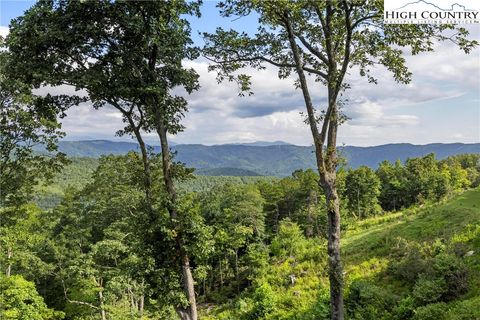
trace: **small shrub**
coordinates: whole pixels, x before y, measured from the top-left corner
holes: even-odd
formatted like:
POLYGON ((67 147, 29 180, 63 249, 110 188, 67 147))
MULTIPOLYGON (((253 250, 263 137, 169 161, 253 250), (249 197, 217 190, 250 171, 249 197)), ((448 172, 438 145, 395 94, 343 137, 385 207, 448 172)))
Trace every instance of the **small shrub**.
POLYGON ((430 304, 425 306, 419 307, 419 308, 415 310, 415 314, 413 318, 413 320, 446 320, 445 315, 448 309, 447 304, 443 302, 439 302, 441 303, 430 304))
POLYGON ((428 271, 429 265, 427 255, 420 244, 414 243, 410 243, 405 240, 399 239, 399 243, 393 253, 394 260, 390 263, 386 272, 400 280, 402 280, 408 283, 413 283, 418 279, 419 275, 428 271))
POLYGON ((419 279, 415 284, 412 295, 417 306, 421 306, 439 301, 446 291, 446 285, 445 280, 441 278, 433 279, 429 279, 422 275, 419 279))
POLYGON ((400 300, 400 301, 396 307, 394 308, 392 313, 395 315, 395 319, 403 320, 404 319, 411 319, 414 313, 414 300, 411 296, 407 296, 400 300))
POLYGON ((442 296, 442 301, 449 301, 458 297, 467 292, 469 287, 468 276, 468 269, 461 259, 451 254, 439 254, 434 258, 433 265, 434 273, 436 277, 444 279, 446 286, 444 294, 442 296))
POLYGON ((250 319, 263 319, 270 313, 274 310, 276 302, 275 294, 271 287, 268 283, 264 283, 259 286, 255 291, 253 296, 254 306, 251 315, 250 319))
POLYGON ((480 319, 480 295, 473 298, 456 303, 452 309, 446 314, 445 319, 452 320, 476 320, 480 319))
POLYGON ((346 301, 347 312, 349 313, 352 319, 374 320, 381 319, 387 319, 391 318, 390 311, 395 304, 395 300, 390 293, 377 286, 365 281, 358 280, 360 281, 354 281, 350 286, 350 291, 346 301))

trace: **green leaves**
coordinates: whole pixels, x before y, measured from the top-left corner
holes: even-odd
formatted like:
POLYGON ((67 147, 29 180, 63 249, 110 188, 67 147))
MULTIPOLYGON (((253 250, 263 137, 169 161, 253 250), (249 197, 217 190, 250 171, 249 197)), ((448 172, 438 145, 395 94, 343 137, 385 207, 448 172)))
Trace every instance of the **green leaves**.
MULTIPOLYGON (((40 1, 27 11, 25 15, 13 21, 10 33, 6 42, 12 57, 9 69, 11 75, 37 86, 48 84, 55 86, 61 84, 68 84, 88 92, 89 98, 97 108, 108 102, 121 111, 124 117, 130 114, 141 128, 149 132, 153 127, 155 108, 159 107, 168 131, 173 134, 180 132, 183 128, 179 122, 187 110, 185 98, 169 94, 171 89, 180 86, 190 93, 198 88, 198 76, 194 70, 182 67, 182 59, 195 59, 199 54, 198 49, 191 46, 189 22, 183 16, 187 14, 199 15, 199 2, 174 1, 133 3, 128 1, 106 1, 98 2, 58 1, 40 1), (152 109, 152 100, 147 101, 147 96, 154 97, 158 106, 152 109)), ((129 122, 123 132, 130 133, 132 129, 129 122)))
POLYGON ((363 166, 357 169, 348 171, 345 180, 345 189, 344 193, 347 203, 347 207, 351 214, 359 218, 363 218, 379 214, 382 210, 379 204, 378 197, 381 191, 380 186, 380 181, 373 170, 367 167, 363 166))
POLYGON ((65 135, 60 131, 61 125, 57 120, 57 116, 62 117, 68 108, 81 102, 81 98, 73 97, 48 95, 44 96, 33 95, 29 86, 10 77, 6 70, 10 62, 10 58, 7 52, 0 52, 0 158, 0 172, 2 172, 0 180, 0 190, 1 188, 0 202, 2 206, 21 204, 31 197, 33 187, 42 180, 47 181, 67 162, 64 154, 57 152, 57 141, 65 135), (32 149, 36 145, 44 148, 47 154, 34 153, 32 149))
POLYGON ((65 313, 48 308, 43 299, 36 291, 34 283, 27 281, 21 276, 17 276, 5 277, 4 275, 0 275, 0 290, 2 293, 0 296, 0 318, 7 320, 52 320, 63 319, 65 313))

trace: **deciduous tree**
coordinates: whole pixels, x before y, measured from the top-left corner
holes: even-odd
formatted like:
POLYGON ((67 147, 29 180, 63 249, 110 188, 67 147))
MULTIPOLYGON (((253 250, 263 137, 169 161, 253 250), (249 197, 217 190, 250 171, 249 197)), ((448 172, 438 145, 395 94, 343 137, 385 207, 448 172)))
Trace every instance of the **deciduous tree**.
POLYGON ((191 47, 190 30, 185 14, 199 15, 198 3, 177 0, 157 2, 103 1, 40 1, 19 18, 14 20, 7 41, 9 49, 15 59, 11 64, 10 73, 38 86, 46 84, 55 85, 68 84, 88 91, 89 97, 96 107, 109 103, 121 112, 128 126, 121 133, 132 133, 137 139, 141 147, 145 170, 145 188, 148 199, 151 184, 145 146, 139 131, 155 131, 160 140, 163 168, 163 182, 169 198, 165 203, 170 214, 170 220, 175 230, 176 247, 179 253, 179 266, 183 275, 184 290, 188 300, 186 309, 179 305, 178 312, 184 319, 197 319, 194 284, 179 215, 176 204, 178 198, 173 179, 184 171, 174 164, 167 140, 167 134, 175 134, 184 129, 180 121, 187 109, 187 101, 182 97, 171 94, 173 88, 180 87, 189 92, 198 88, 197 75, 194 70, 183 67, 183 60, 197 57, 197 51, 191 47))
POLYGON ((255 11, 259 16, 258 32, 253 36, 233 30, 226 31, 220 28, 213 34, 206 34, 205 55, 214 62, 210 69, 218 71, 218 80, 237 81, 244 92, 250 90, 250 75, 239 74, 235 71, 248 66, 257 69, 264 69, 268 65, 279 67, 279 78, 286 78, 293 74, 298 78, 294 85, 302 91, 307 113, 306 122, 310 127, 315 148, 316 163, 320 178, 320 184, 325 191, 328 220, 328 236, 329 270, 332 319, 343 319, 343 270, 340 257, 340 223, 339 200, 336 185, 336 169, 339 161, 336 148, 338 127, 345 119, 340 111, 342 93, 349 87, 345 77, 349 68, 354 67, 371 82, 377 82, 369 71, 376 65, 382 65, 393 74, 394 80, 407 84, 412 79, 403 56, 403 47, 409 47, 412 54, 433 50, 435 41, 449 39, 456 42, 467 54, 477 43, 466 40, 467 30, 449 25, 385 25, 383 21, 383 1, 301 0, 296 1, 226 0, 219 4, 222 14, 227 17, 247 15, 255 11), (314 104, 311 92, 318 89, 307 80, 310 74, 326 91, 327 105, 323 108, 314 104), (453 35, 444 35, 442 31, 453 30, 453 35))

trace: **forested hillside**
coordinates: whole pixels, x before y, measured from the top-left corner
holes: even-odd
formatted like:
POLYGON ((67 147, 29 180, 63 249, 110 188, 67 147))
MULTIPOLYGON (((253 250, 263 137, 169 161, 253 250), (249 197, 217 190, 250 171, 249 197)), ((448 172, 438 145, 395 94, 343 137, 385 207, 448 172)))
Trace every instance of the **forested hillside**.
MULTIPOLYGON (((297 169, 315 168, 315 159, 313 147, 305 147, 276 142, 271 145, 263 142, 257 145, 245 144, 234 144, 209 146, 201 145, 176 145, 172 148, 177 152, 175 160, 185 163, 189 167, 200 169, 198 173, 208 175, 224 175, 245 176, 250 175, 287 176, 297 169), (248 172, 241 172, 241 170, 248 170, 248 172)), ((460 143, 448 144, 439 143, 424 145, 400 144, 392 144, 370 147, 357 147, 351 146, 339 147, 340 154, 346 161, 346 165, 353 168, 357 168, 363 165, 375 168, 384 160, 393 162, 397 160, 404 161, 408 158, 423 156, 430 153, 435 153, 438 159, 443 159, 449 156, 464 153, 480 153, 480 144, 464 144, 460 143)), ((114 154, 125 154, 130 151, 139 151, 138 145, 134 143, 99 140, 95 141, 61 141, 58 149, 71 157, 90 157, 97 158, 103 155, 114 154)), ((153 151, 158 152, 159 148, 154 146, 153 151)))
MULTIPOLYGON (((404 164, 384 161, 375 171, 367 167, 339 171, 344 224, 342 246, 344 256, 347 288, 346 313, 353 319, 431 319, 474 319, 479 316, 480 224, 480 178, 479 155, 463 155, 437 161, 433 155, 410 159, 404 164)), ((170 227, 163 221, 161 230, 151 229, 147 211, 143 213, 141 183, 137 178, 142 166, 137 153, 124 156, 106 156, 98 160, 75 159, 56 182, 47 188, 66 192, 59 205, 46 212, 30 204, 16 209, 5 207, 2 211, 13 214, 3 230, 3 240, 15 254, 12 258, 2 260, 16 276, 3 284, 9 298, 15 294, 8 291, 27 279, 29 294, 43 308, 50 308, 70 319, 80 319, 101 308, 113 319, 121 319, 124 314, 143 315, 144 319, 175 319, 170 297, 179 287, 161 289, 171 267, 167 264, 150 269, 145 264, 152 248, 144 237, 145 233, 168 240, 170 227), (105 298, 99 301, 95 295, 101 289, 105 298), (80 172, 92 172, 88 180, 80 172), (159 279, 154 275, 161 270, 164 275, 159 279), (69 189, 67 176, 75 189, 69 189)), ((192 234, 188 236, 202 319, 325 319, 329 318, 325 247, 326 229, 324 195, 318 187, 318 176, 311 170, 294 172, 291 177, 280 179, 261 177, 185 177, 180 184, 182 213, 190 217, 192 234)), ((162 255, 174 255, 166 242, 162 255)))
MULTIPOLYGON (((346 304, 349 319, 435 319, 439 320, 462 319, 478 319, 480 315, 480 260, 478 256, 480 245, 480 189, 467 192, 448 201, 409 209, 353 222, 346 228, 342 248, 345 258, 346 281, 348 285, 346 304)), ((328 319, 328 294, 324 261, 315 259, 314 251, 326 244, 305 237, 298 225, 288 220, 281 223, 279 235, 273 239, 268 263, 262 266, 255 277, 256 289, 250 294, 244 294, 222 307, 206 308, 207 319, 253 319, 247 314, 264 314, 261 319, 328 319)))
MULTIPOLYGON (((52 180, 48 182, 46 181, 37 186, 34 196, 34 202, 40 207, 44 209, 50 209, 58 205, 68 189, 79 190, 92 180, 92 175, 97 168, 100 160, 96 158, 78 158, 74 157, 69 159, 69 163, 53 176, 52 180)), ((189 180, 179 181, 179 189, 184 192, 192 192, 205 191, 217 186, 227 184, 244 184, 253 183, 259 181, 272 181, 277 179, 276 177, 262 176, 248 170, 233 168, 219 168, 215 169, 197 169, 189 180)))

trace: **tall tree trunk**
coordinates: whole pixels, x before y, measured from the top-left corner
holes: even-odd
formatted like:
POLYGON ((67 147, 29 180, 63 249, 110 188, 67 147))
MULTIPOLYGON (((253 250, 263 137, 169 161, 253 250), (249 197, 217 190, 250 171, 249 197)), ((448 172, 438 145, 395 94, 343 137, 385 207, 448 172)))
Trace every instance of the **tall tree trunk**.
MULTIPOLYGON (((151 177, 151 172, 147 149, 146 145, 141 134, 141 130, 142 122, 144 121, 142 112, 141 116, 138 126, 134 121, 132 112, 124 109, 119 105, 115 103, 111 103, 127 118, 129 124, 133 131, 135 137, 139 145, 141 153, 144 170, 144 186, 147 203, 149 207, 150 211, 152 211, 152 195, 151 190, 152 186, 151 177)), ((141 110, 139 106, 138 108, 139 112, 141 110)))
POLYGON ((140 297, 138 305, 139 307, 138 309, 139 317, 141 320, 143 316, 144 306, 144 296, 143 293, 140 297))
POLYGON ((152 204, 152 199, 151 188, 152 184, 151 179, 151 172, 146 145, 141 135, 140 130, 139 128, 135 128, 134 133, 139 144, 141 152, 142 157, 142 161, 144 169, 144 181, 145 193, 148 205, 150 205, 149 206, 151 210, 152 204))
POLYGON ((6 277, 10 277, 11 273, 11 270, 12 266, 10 261, 13 255, 13 252, 11 248, 9 247, 7 250, 7 260, 8 262, 6 270, 6 277))
POLYGON ((179 225, 177 208, 175 207, 176 195, 171 169, 171 156, 168 144, 167 135, 167 131, 159 105, 155 106, 156 128, 160 139, 162 156, 162 165, 164 182, 169 199, 167 206, 172 223, 177 232, 176 241, 176 247, 181 263, 182 276, 184 291, 189 302, 189 306, 186 310, 178 309, 178 312, 181 318, 187 320, 197 320, 197 313, 196 300, 194 288, 194 281, 191 270, 189 257, 184 247, 183 233, 179 225))
POLYGON ((141 319, 143 317, 144 307, 144 295, 145 289, 144 284, 144 280, 142 279, 141 291, 142 291, 140 298, 139 297, 138 310, 139 318, 141 319))
MULTIPOLYGON (((328 80, 328 107, 323 121, 322 130, 319 131, 315 114, 315 109, 308 89, 308 85, 303 67, 302 59, 297 45, 295 39, 295 35, 290 20, 288 12, 285 10, 283 21, 287 30, 290 46, 293 54, 295 65, 306 107, 308 119, 314 142, 317 167, 320 178, 320 184, 325 192, 326 196, 328 227, 328 244, 331 316, 332 320, 344 320, 343 301, 343 271, 340 256, 340 225, 339 202, 336 187, 336 165, 337 161, 336 150, 336 141, 338 125, 336 99, 335 84, 328 80), (324 149, 324 144, 327 133, 328 128, 328 137, 326 155, 324 149)), ((334 78, 336 74, 336 64, 332 60, 329 75, 330 79, 334 78)))
MULTIPOLYGON (((336 173, 338 160, 336 144, 337 140, 338 124, 338 108, 337 103, 338 89, 337 84, 333 81, 329 81, 328 86, 328 98, 329 104, 327 113, 330 118, 323 121, 329 121, 326 153, 325 168, 324 174, 320 176, 320 182, 326 194, 326 203, 328 218, 328 242, 329 270, 331 309, 331 320, 344 320, 343 281, 343 269, 341 261, 340 248, 340 239, 341 235, 340 224, 340 219, 339 200, 336 183, 336 173)), ((335 61, 332 61, 330 66, 329 77, 335 79, 337 69, 335 61)))
POLYGON ((328 246, 330 291, 331 313, 331 319, 344 319, 343 290, 343 270, 340 257, 340 223, 339 200, 335 184, 335 172, 332 172, 321 179, 323 188, 326 194, 326 201, 328 225, 328 246))

